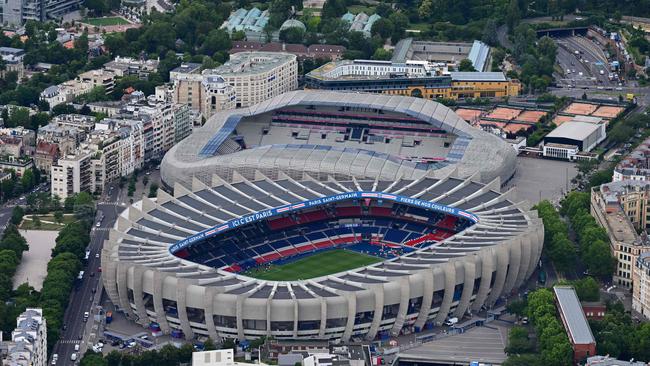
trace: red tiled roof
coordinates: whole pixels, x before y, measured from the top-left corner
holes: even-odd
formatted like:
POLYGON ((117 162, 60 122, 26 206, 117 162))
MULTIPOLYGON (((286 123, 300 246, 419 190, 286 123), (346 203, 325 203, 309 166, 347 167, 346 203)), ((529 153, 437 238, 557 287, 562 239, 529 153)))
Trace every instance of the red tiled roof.
POLYGON ((43 141, 42 141, 37 144, 36 150, 36 154, 43 155, 51 156, 53 157, 58 155, 58 145, 51 143, 43 141))

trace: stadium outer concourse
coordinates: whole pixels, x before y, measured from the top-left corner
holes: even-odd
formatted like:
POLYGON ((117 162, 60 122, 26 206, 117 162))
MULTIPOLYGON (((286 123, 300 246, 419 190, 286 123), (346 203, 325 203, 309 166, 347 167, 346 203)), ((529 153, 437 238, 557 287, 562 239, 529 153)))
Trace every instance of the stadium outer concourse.
POLYGON ((258 180, 250 181, 240 176, 228 183, 215 176, 215 183, 211 188, 196 179, 191 191, 178 184, 173 197, 161 191, 156 199, 144 198, 121 215, 102 252, 104 284, 111 301, 144 326, 156 321, 163 331, 180 330, 189 338, 196 336, 251 338, 271 335, 277 338, 340 338, 347 340, 354 336, 372 339, 382 332, 398 333, 406 328, 415 329, 494 304, 497 299, 523 283, 533 272, 542 251, 543 229, 540 219, 523 204, 510 202, 508 193, 498 193, 499 179, 485 186, 470 179, 423 177, 417 180, 401 179, 396 181, 362 180, 320 182, 312 179, 297 181, 285 176, 273 181, 258 173, 258 180), (373 249, 381 260, 376 264, 310 279, 287 281, 265 281, 242 274, 245 266, 256 266, 337 248, 367 253, 373 249), (421 211, 419 205, 400 204, 409 199, 353 198, 323 205, 310 206, 302 213, 299 208, 286 215, 261 214, 265 219, 255 220, 255 207, 275 207, 260 212, 273 212, 326 197, 338 196, 361 197, 362 192, 383 192, 377 196, 418 197, 413 202, 437 202, 440 209, 421 211), (210 241, 208 232, 237 225, 240 240, 210 241), (257 242, 253 236, 247 241, 246 233, 256 231, 262 221, 273 237, 257 242), (461 213, 471 213, 478 221, 464 217, 461 213), (445 207, 458 209, 448 213, 445 207), (326 226, 317 223, 330 220, 326 226), (310 228, 294 230, 298 226, 310 228))

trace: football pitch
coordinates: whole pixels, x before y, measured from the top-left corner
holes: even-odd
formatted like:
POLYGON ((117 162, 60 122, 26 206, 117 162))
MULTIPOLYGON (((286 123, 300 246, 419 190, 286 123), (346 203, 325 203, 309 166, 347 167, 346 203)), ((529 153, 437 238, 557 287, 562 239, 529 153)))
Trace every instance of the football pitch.
POLYGON ((120 17, 104 17, 102 18, 87 18, 82 20, 83 23, 89 24, 95 26, 104 26, 121 25, 125 25, 130 23, 124 19, 120 17))
POLYGON ((343 249, 336 249, 319 253, 282 265, 272 265, 269 267, 259 267, 243 273, 245 275, 259 279, 275 281, 284 281, 303 280, 327 275, 375 263, 382 261, 383 259, 352 251, 343 249))

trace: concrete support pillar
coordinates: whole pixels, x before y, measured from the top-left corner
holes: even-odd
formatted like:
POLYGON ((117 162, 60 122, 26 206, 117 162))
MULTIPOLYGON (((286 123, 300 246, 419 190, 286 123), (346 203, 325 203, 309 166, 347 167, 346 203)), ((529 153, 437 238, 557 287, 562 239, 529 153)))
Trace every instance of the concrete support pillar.
POLYGON ((521 286, 528 277, 526 275, 529 270, 529 266, 531 262, 532 250, 530 236, 528 233, 519 239, 522 254, 521 257, 521 263, 520 268, 518 272, 517 280, 515 285, 517 288, 521 286))
POLYGON ((133 311, 129 303, 128 296, 127 280, 128 274, 128 270, 130 267, 130 263, 118 263, 117 270, 117 284, 120 302, 119 301, 119 305, 126 314, 133 319, 135 319, 136 315, 133 311))
POLYGON ((423 273, 423 296, 422 305, 420 311, 416 320, 414 326, 422 329, 428 318, 429 313, 431 308, 433 298, 434 286, 433 276, 434 276, 432 267, 428 267, 423 273))
POLYGON ((476 265, 474 261, 477 256, 465 257, 465 261, 461 264, 464 268, 464 285, 460 300, 458 305, 453 315, 457 317, 462 317, 469 306, 471 298, 476 271, 476 265))
POLYGON ((456 283, 456 262, 447 262, 444 267, 445 284, 445 288, 443 300, 438 313, 434 321, 438 324, 442 324, 447 317, 451 307, 452 301, 453 303, 454 290, 456 283))
POLYGON ((189 320, 187 314, 187 304, 186 300, 187 296, 187 289, 191 283, 183 279, 177 278, 176 290, 177 304, 178 317, 180 322, 180 326, 184 334, 186 339, 194 339, 194 333, 189 323, 189 320))
POLYGON ((400 280, 400 301, 398 313, 395 321, 391 330, 391 334, 398 335, 402 328, 407 314, 408 306, 410 298, 410 283, 408 277, 402 277, 400 280))
POLYGON ((214 323, 214 300, 216 293, 215 287, 211 286, 205 286, 204 302, 204 306, 205 322, 210 338, 215 341, 219 339, 219 336, 217 332, 216 327, 214 323))
POLYGON ((320 306, 321 320, 319 330, 319 338, 323 339, 325 336, 326 327, 327 311, 327 302, 325 297, 320 297, 320 306))
POLYGON ((369 330, 366 336, 366 340, 371 341, 376 337, 381 321, 384 303, 384 288, 383 284, 379 285, 372 285, 371 288, 373 292, 374 298, 374 310, 373 319, 369 330))
POLYGON ((165 334, 169 334, 171 331, 169 324, 166 318, 166 314, 163 305, 162 298, 164 278, 169 275, 159 271, 154 271, 153 286, 154 305, 154 309, 157 315, 157 321, 160 326, 161 330, 165 334))
POLYGON ((491 292, 486 302, 489 306, 493 305, 502 294, 505 283, 510 253, 507 247, 501 246, 497 248, 496 254, 497 266, 496 265, 497 271, 496 278, 491 292))
POLYGON ((477 311, 484 305, 486 299, 489 292, 489 289, 492 273, 495 269, 494 256, 494 251, 487 249, 489 250, 482 250, 480 254, 481 266, 481 280, 479 288, 476 297, 472 306, 472 310, 477 311))
POLYGON ((346 292, 344 295, 347 300, 348 307, 347 311, 348 311, 347 317, 348 315, 346 326, 343 334, 341 338, 343 342, 348 342, 351 337, 354 325, 355 318, 356 312, 356 296, 354 292, 346 292))
POLYGON ((141 266, 135 266, 133 272, 134 273, 133 284, 134 303, 136 306, 136 310, 138 317, 138 323, 146 327, 149 322, 149 318, 146 312, 143 299, 144 294, 143 291, 143 275, 146 269, 141 266))
POLYGON ((510 292, 514 288, 520 269, 521 260, 522 254, 521 245, 515 241, 520 241, 516 237, 515 239, 511 239, 506 243, 504 243, 504 246, 509 249, 510 255, 510 265, 503 291, 506 294, 510 292))

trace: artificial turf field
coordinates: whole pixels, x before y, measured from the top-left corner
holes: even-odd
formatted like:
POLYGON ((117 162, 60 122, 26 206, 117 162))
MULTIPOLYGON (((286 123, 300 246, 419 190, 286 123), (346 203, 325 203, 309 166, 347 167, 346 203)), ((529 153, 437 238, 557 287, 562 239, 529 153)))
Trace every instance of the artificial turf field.
POLYGON ((318 253, 283 265, 271 265, 271 267, 259 267, 245 272, 244 275, 264 280, 283 281, 301 280, 323 276, 371 264, 382 261, 383 259, 352 251, 343 249, 336 249, 318 253))

